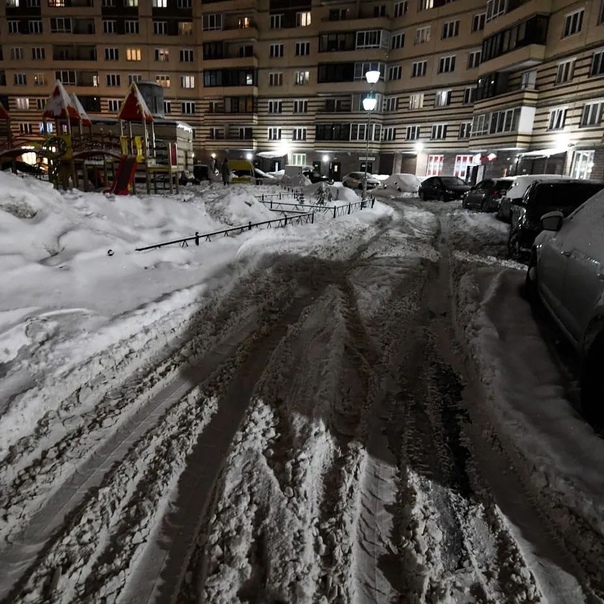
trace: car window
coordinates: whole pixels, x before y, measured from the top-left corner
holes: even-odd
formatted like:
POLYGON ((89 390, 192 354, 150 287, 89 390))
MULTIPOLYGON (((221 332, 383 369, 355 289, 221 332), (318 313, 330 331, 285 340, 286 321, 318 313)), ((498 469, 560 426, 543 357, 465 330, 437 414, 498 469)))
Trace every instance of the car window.
POLYGON ((510 189, 513 184, 513 180, 504 179, 500 179, 494 183, 496 190, 500 191, 503 190, 510 189))
POLYGON ((535 194, 530 202, 535 207, 555 206, 562 207, 576 207, 581 204, 604 187, 604 184, 588 183, 540 183, 536 188, 535 194))
POLYGON ((465 182, 461 179, 457 177, 444 177, 440 180, 447 186, 456 186, 465 185, 465 182))

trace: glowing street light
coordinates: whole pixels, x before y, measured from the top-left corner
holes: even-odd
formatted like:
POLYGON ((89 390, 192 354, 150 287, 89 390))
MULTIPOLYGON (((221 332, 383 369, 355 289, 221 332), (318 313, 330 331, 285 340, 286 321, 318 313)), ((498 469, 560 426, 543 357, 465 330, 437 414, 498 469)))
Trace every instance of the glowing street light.
POLYGON ((375 110, 377 103, 377 99, 374 93, 374 87, 380 78, 380 72, 377 70, 370 70, 365 73, 365 77, 370 87, 369 93, 362 101, 363 108, 367 113, 367 119, 365 136, 366 140, 365 168, 364 173, 363 188, 362 201, 366 202, 367 192, 368 158, 369 158, 369 136, 371 112, 375 110))

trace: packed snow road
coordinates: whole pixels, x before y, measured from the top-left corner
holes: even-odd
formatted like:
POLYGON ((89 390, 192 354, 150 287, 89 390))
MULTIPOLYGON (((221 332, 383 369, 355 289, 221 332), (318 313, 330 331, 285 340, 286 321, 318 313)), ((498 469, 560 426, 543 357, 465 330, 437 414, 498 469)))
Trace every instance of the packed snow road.
POLYGON ((228 280, 216 274, 212 297, 202 300, 184 298, 180 307, 99 360, 94 381, 78 384, 75 370, 72 391, 52 417, 42 417, 35 432, 20 436, 7 450, 0 468, 2 516, 0 527, 1 597, 10 602, 394 602, 594 602, 604 595, 604 585, 597 562, 602 552, 601 528, 586 515, 565 511, 552 489, 534 489, 520 453, 496 427, 486 407, 488 385, 477 380, 481 369, 463 335, 471 320, 459 310, 460 284, 479 264, 494 268, 513 284, 519 282, 520 267, 505 260, 505 228, 494 220, 479 222, 453 204, 407 202, 391 202, 393 214, 342 237, 336 249, 267 254, 259 264, 234 266, 228 280), (558 526, 570 518, 580 530, 575 538, 558 526))

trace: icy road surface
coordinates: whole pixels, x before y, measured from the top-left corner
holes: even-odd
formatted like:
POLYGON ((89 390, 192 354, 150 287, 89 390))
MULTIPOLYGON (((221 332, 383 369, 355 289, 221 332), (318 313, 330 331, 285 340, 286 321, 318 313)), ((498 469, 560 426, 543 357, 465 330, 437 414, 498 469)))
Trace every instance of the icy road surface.
POLYGON ((594 602, 604 595, 602 521, 577 484, 558 485, 544 468, 536 470, 507 435, 499 431, 493 393, 497 378, 486 379, 510 339, 526 336, 478 304, 495 282, 508 307, 530 318, 530 311, 518 294, 522 267, 505 259, 506 225, 460 210, 459 204, 424 203, 391 201, 395 213, 364 229, 344 233, 336 247, 300 249, 300 253, 268 253, 259 267, 234 266, 231 280, 217 280, 211 296, 198 300, 184 296, 180 308, 90 361, 80 373, 97 377, 78 384, 78 367, 69 373, 72 393, 6 452, 0 467, 0 596, 7 602, 209 602, 214 603, 393 602, 594 602), (486 354, 470 336, 489 318, 502 332, 486 354))

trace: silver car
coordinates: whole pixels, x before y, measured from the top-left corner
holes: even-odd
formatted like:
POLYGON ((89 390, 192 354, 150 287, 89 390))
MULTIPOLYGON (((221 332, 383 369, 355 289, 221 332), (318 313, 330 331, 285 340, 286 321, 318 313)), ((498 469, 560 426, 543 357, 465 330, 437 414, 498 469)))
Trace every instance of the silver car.
POLYGON ((604 417, 604 190, 589 199, 565 219, 559 210, 542 215, 541 225, 544 230, 538 235, 533 246, 526 278, 526 293, 531 301, 542 301, 578 353, 582 362, 581 398, 584 411, 589 418, 601 424, 604 417))
MULTIPOLYGON (((342 184, 347 187, 361 190, 364 188, 363 183, 364 183, 365 173, 361 171, 347 173, 342 179, 342 184)), ((380 181, 370 173, 367 173, 367 190, 373 189, 380 186, 380 181)))

